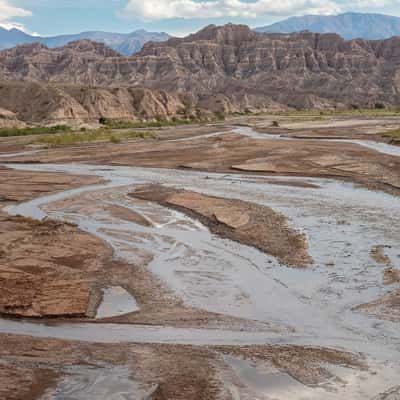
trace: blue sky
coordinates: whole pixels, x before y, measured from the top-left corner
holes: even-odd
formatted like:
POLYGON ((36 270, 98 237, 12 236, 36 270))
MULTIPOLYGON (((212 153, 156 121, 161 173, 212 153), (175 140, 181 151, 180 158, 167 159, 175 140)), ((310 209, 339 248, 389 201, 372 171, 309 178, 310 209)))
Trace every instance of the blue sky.
POLYGON ((118 32, 128 32, 142 28, 154 31, 164 31, 181 36, 188 33, 193 32, 210 23, 220 24, 229 22, 238 23, 243 23, 253 26, 265 25, 293 15, 312 14, 335 14, 348 11, 367 12, 378 12, 400 16, 400 0, 239 0, 0 0, 0 25, 9 28, 14 26, 19 27, 27 31, 43 35, 50 35, 81 32, 87 30, 100 30, 118 32))

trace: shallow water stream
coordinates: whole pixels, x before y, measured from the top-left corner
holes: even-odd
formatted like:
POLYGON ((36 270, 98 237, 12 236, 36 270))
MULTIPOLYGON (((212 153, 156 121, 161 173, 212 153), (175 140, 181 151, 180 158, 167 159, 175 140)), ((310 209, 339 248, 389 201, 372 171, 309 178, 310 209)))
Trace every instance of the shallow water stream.
MULTIPOLYGON (((366 354, 373 361, 377 374, 377 391, 395 384, 396 377, 400 376, 400 342, 397 324, 350 311, 353 306, 375 300, 394 288, 383 284, 383 267, 371 259, 372 246, 384 244, 394 265, 400 268, 400 201, 388 194, 369 191, 351 184, 325 179, 286 177, 291 181, 304 181, 317 186, 307 188, 271 184, 257 176, 209 174, 190 171, 80 165, 13 165, 17 169, 98 175, 110 183, 71 190, 47 196, 9 208, 7 212, 40 219, 46 216, 78 224, 81 229, 96 235, 111 244, 117 256, 136 263, 145 262, 149 254, 155 256, 148 267, 187 304, 213 312, 271 323, 280 329, 273 332, 240 332, 217 330, 102 324, 67 324, 50 326, 20 321, 0 320, 0 332, 87 341, 179 343, 186 344, 245 344, 284 343, 333 347, 366 354), (216 237, 198 222, 178 212, 127 196, 137 185, 159 183, 213 195, 247 200, 267 206, 288 216, 292 226, 307 234, 314 265, 306 270, 287 268, 272 257, 250 247, 216 237), (146 226, 116 218, 109 210, 112 205, 122 206, 135 211, 150 223, 146 226)), ((106 312, 113 312, 112 300, 106 312)), ((361 389, 360 399, 368 393, 361 389)))
POLYGON ((331 142, 342 143, 351 143, 371 149, 376 151, 380 153, 395 156, 400 156, 400 146, 390 144, 371 140, 351 139, 325 139, 309 137, 309 138, 301 137, 303 138, 298 138, 276 134, 272 134, 256 132, 253 128, 249 127, 244 127, 241 126, 233 128, 233 132, 241 135, 249 137, 253 139, 257 139, 288 140, 306 140, 331 142))

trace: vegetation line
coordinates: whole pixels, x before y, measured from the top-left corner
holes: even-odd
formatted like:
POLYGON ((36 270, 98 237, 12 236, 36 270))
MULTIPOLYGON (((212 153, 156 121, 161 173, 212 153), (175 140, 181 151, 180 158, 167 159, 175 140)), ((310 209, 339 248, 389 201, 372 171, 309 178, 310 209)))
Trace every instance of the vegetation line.
POLYGON ((156 137, 152 132, 137 132, 133 131, 117 133, 104 129, 96 129, 98 130, 75 132, 67 132, 62 134, 43 136, 32 143, 46 145, 50 147, 54 147, 88 143, 100 141, 108 141, 112 143, 119 143, 124 140, 135 139, 147 139, 156 137))
POLYGON ((72 131, 70 127, 66 125, 56 125, 49 127, 40 127, 18 128, 0 128, 0 137, 24 136, 34 135, 51 134, 63 132, 67 132, 72 131))

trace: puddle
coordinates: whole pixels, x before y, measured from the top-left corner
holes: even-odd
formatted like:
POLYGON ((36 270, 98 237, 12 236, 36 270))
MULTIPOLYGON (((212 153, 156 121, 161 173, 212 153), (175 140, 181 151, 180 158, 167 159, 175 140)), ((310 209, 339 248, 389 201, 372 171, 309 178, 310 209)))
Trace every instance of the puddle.
POLYGON ((64 371, 67 375, 58 385, 55 390, 50 390, 42 396, 42 400, 145 400, 154 389, 150 387, 145 388, 137 382, 132 380, 130 371, 125 367, 107 366, 94 367, 88 366, 75 366, 64 369, 64 371))
POLYGON ((139 308, 135 300, 132 295, 123 288, 119 286, 114 286, 103 289, 103 298, 101 303, 97 310, 96 318, 99 319, 123 315, 134 312, 139 311, 139 308))
POLYGON ((179 142, 183 141, 185 142, 199 139, 203 139, 216 137, 224 135, 230 132, 228 131, 224 131, 222 132, 217 132, 206 134, 201 135, 197 135, 189 137, 175 139, 171 139, 167 140, 169 143, 174 142, 179 142))
MULTIPOLYGON (((340 400, 345 399, 360 400, 371 399, 376 395, 385 391, 397 380, 399 369, 388 365, 383 370, 381 366, 377 370, 363 371, 342 366, 327 364, 320 364, 334 375, 317 385, 309 386, 303 384, 284 372, 278 370, 268 362, 258 361, 256 365, 253 361, 244 360, 240 358, 223 355, 224 359, 233 371, 240 382, 239 386, 233 379, 228 385, 235 393, 240 392, 240 386, 245 387, 245 394, 250 393, 250 397, 242 397, 260 400, 340 400)), ((374 366, 372 360, 370 365, 374 366)), ((241 398, 239 394, 236 398, 241 398)))
MULTIPOLYGON (((19 169, 97 175, 111 183, 58 193, 8 208, 9 212, 37 218, 49 217, 76 223, 84 230, 96 235, 110 244, 117 255, 131 262, 143 262, 153 256, 149 269, 187 304, 212 312, 267 322, 281 328, 284 333, 240 332, 201 330, 182 330, 165 327, 122 326, 109 324, 48 326, 14 321, 0 321, 0 332, 77 340, 100 341, 129 341, 189 344, 240 344, 285 343, 339 348, 354 352, 363 352, 384 364, 390 360, 398 364, 400 359, 400 341, 398 333, 398 324, 351 312, 353 306, 375 300, 390 290, 383 283, 383 268, 371 258, 371 248, 377 244, 388 246, 392 260, 399 260, 400 226, 400 203, 398 198, 385 193, 375 192, 347 183, 326 179, 306 178, 316 188, 278 186, 252 179, 251 175, 207 174, 193 171, 97 166, 71 164, 67 165, 7 165, 19 169), (235 198, 267 206, 287 216, 291 226, 304 232, 308 238, 310 254, 316 265, 306 270, 287 269, 273 258, 251 247, 217 237, 196 221, 182 214, 155 204, 127 197, 138 185, 161 182, 167 185, 216 196, 235 198), (139 213, 151 222, 151 226, 144 226, 112 217, 105 206, 116 204, 139 213), (288 328, 294 328, 293 333, 286 334, 288 328)), ((384 369, 378 375, 379 379, 389 373, 384 369)), ((306 179, 286 177, 293 182, 306 179)), ((397 380, 390 378, 387 387, 397 380)))
POLYGON ((21 152, 13 153, 0 154, 0 158, 6 158, 23 156, 28 155, 36 154, 41 152, 44 150, 33 150, 29 151, 25 151, 21 152))
MULTIPOLYGON (((109 184, 76 189, 48 196, 8 208, 9 212, 37 218, 46 216, 75 223, 82 229, 96 235, 110 244, 118 256, 132 262, 144 262, 154 256, 148 268, 181 297, 186 304, 213 312, 268 322, 281 327, 295 327, 299 332, 322 338, 335 337, 372 340, 394 341, 397 335, 394 325, 348 311, 355 305, 372 301, 388 290, 382 283, 382 269, 371 259, 370 250, 376 244, 390 245, 394 253, 400 240, 400 223, 394 223, 400 213, 400 203, 397 198, 383 193, 373 192, 346 183, 325 179, 307 178, 308 182, 315 184, 321 188, 308 188, 280 186, 249 180, 249 176, 226 175, 181 171, 120 167, 108 168, 80 165, 17 165, 21 169, 67 172, 81 174, 96 174, 109 181, 109 184), (251 247, 217 237, 196 221, 180 213, 149 202, 140 201, 127 196, 138 184, 164 182, 164 184, 217 196, 232 197, 265 205, 288 216, 294 228, 301 228, 308 238, 311 256, 315 261, 315 267, 305 270, 286 269, 273 258, 251 247), (118 204, 141 214, 153 224, 147 227, 113 218, 103 205, 118 204), (286 302, 275 302, 276 298, 284 298, 286 302)), ((284 178, 295 181, 301 178, 284 178)))
POLYGON ((230 356, 224 356, 225 361, 234 371, 242 383, 249 387, 254 392, 260 395, 268 395, 274 397, 278 395, 280 399, 284 396, 292 396, 299 391, 303 391, 305 386, 286 373, 277 370, 271 366, 269 368, 264 365, 262 370, 251 362, 238 358, 230 356))

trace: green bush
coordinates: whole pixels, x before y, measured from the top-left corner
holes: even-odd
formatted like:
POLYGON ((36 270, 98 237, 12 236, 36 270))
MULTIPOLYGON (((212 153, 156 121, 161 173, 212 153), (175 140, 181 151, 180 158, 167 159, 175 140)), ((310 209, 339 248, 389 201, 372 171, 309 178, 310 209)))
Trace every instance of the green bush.
POLYGON ((68 132, 60 134, 41 137, 33 143, 45 145, 52 147, 72 145, 89 143, 94 142, 108 141, 112 143, 119 143, 123 140, 136 139, 140 139, 155 138, 154 134, 150 132, 141 132, 129 131, 131 132, 114 133, 113 133, 105 128, 83 132, 68 132))
POLYGON ((0 128, 0 137, 24 136, 35 135, 50 134, 62 132, 67 132, 71 130, 71 128, 65 125, 56 125, 49 127, 42 127, 20 128, 0 128))
POLYGON ((121 143, 121 139, 113 135, 110 138, 110 142, 116 144, 117 144, 121 143))
POLYGON ((173 126, 189 124, 191 121, 187 119, 181 119, 174 117, 170 120, 162 119, 160 116, 156 121, 140 122, 118 121, 107 120, 103 121, 104 127, 108 129, 130 129, 153 128, 157 128, 165 126, 173 126))

